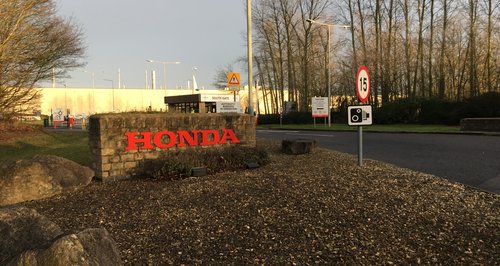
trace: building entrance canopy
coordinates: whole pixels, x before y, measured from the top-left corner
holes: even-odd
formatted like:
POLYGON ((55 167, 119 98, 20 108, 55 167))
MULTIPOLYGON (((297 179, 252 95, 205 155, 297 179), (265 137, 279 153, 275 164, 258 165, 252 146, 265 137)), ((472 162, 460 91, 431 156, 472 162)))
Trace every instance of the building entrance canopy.
POLYGON ((167 105, 170 112, 175 111, 185 113, 217 113, 217 103, 224 102, 240 102, 239 96, 231 94, 190 94, 188 95, 168 96, 164 97, 164 103, 167 105))

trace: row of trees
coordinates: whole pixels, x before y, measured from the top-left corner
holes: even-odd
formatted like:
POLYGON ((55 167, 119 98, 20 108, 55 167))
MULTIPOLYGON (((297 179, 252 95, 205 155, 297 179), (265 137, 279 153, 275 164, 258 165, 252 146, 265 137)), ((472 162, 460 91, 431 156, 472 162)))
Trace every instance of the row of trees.
POLYGON ((500 3, 492 0, 343 0, 332 1, 324 0, 254 0, 253 12, 256 77, 265 94, 269 96, 271 109, 265 111, 277 113, 286 98, 299 104, 299 110, 307 111, 311 96, 327 96, 328 65, 332 70, 332 94, 340 101, 345 101, 355 95, 354 80, 358 66, 365 65, 370 69, 372 93, 371 103, 378 106, 399 98, 434 97, 451 100, 461 100, 487 92, 500 92, 500 3), (329 57, 327 27, 306 22, 310 19, 333 24, 346 24, 351 27, 346 30, 332 27, 333 43, 331 48, 334 55, 333 60, 329 57))
POLYGON ((38 82, 64 76, 69 69, 82 66, 82 60, 85 49, 80 28, 70 21, 62 19, 56 15, 56 9, 52 0, 1 0, 0 5, 0 120, 9 118, 32 110, 41 96, 39 90, 35 89, 38 82))

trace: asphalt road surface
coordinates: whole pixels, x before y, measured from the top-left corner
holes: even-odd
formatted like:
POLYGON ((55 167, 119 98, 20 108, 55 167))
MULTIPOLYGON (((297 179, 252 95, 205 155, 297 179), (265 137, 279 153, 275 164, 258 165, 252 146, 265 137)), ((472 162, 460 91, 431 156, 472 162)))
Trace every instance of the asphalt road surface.
MULTIPOLYGON (((363 139, 364 158, 382 161, 403 167, 431 174, 487 191, 500 194, 500 136, 465 135, 453 134, 419 134, 371 133, 363 132, 363 139)), ((273 130, 257 129, 257 137, 277 140, 302 138, 315 139, 320 147, 357 155, 358 132, 295 131, 289 130, 273 130)))

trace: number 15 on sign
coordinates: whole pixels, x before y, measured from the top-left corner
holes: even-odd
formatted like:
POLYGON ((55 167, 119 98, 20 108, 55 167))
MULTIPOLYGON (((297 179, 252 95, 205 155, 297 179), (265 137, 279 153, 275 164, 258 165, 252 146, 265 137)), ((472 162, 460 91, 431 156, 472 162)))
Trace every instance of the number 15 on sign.
POLYGON ((359 100, 364 103, 368 100, 370 93, 370 78, 368 70, 365 66, 361 66, 358 70, 356 81, 356 89, 357 95, 359 100))

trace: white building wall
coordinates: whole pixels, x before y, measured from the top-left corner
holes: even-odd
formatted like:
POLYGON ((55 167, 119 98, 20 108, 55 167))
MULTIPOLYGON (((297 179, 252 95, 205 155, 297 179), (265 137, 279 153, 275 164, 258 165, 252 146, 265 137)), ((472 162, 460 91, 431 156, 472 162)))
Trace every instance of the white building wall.
MULTIPOLYGON (((137 89, 85 88, 41 88, 43 97, 42 95, 40 110, 42 114, 50 115, 53 108, 61 108, 74 115, 81 114, 89 115, 99 113, 141 111, 146 111, 149 107, 154 111, 165 111, 164 96, 171 96, 192 94, 192 89, 171 89, 167 90, 137 89)), ((242 110, 246 109, 248 105, 248 90, 243 88, 238 93, 240 100, 242 110)), ((264 113, 262 94, 260 91, 258 97, 254 94, 253 100, 254 110, 257 110, 257 98, 260 103, 260 112, 264 113)), ((211 94, 233 94, 233 92, 221 90, 202 90, 194 93, 211 94)))

